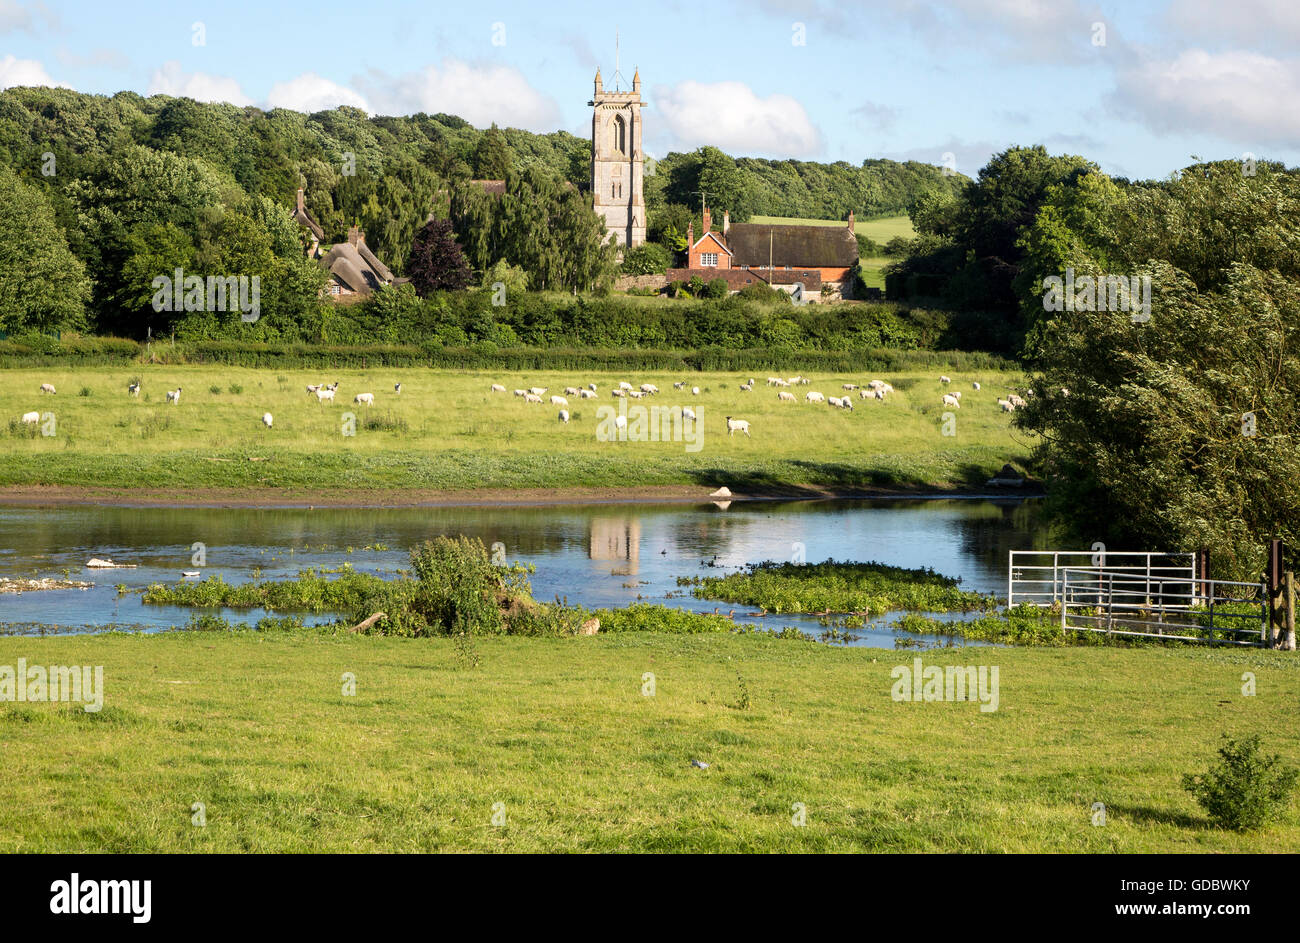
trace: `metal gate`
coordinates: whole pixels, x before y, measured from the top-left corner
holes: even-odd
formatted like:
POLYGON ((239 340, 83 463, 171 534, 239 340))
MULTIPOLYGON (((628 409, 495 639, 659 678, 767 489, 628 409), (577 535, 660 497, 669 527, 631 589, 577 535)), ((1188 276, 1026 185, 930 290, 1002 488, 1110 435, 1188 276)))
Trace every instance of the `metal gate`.
POLYGON ((1170 581, 1167 591, 1179 582, 1185 587, 1186 605, 1194 605, 1197 597, 1196 555, 1192 553, 1168 553, 1133 551, 1064 551, 1058 550, 1022 551, 1012 550, 1009 557, 1007 592, 1007 608, 1024 603, 1047 607, 1059 602, 1064 568, 1098 568, 1107 572, 1141 577, 1145 585, 1159 581, 1170 581))

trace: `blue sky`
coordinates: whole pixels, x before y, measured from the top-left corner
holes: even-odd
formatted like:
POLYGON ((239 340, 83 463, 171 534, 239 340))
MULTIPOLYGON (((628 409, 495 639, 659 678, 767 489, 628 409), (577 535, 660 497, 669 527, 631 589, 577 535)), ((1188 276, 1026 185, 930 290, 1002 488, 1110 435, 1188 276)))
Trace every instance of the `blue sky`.
POLYGON ((592 73, 599 64, 607 85, 613 81, 615 30, 621 37, 621 71, 628 82, 639 65, 646 101, 645 142, 653 155, 713 144, 733 154, 829 161, 887 157, 951 164, 972 176, 991 154, 1011 144, 1043 143, 1052 151, 1084 154, 1115 175, 1162 178, 1197 157, 1266 157, 1300 164, 1300 0, 1176 0, 1100 3, 1065 0, 752 0, 708 5, 647 0, 633 5, 562 2, 445 4, 256 2, 155 4, 0 0, 0 85, 58 84, 105 95, 122 89, 308 110, 350 103, 376 114, 446 111, 475 123, 588 133, 592 73))

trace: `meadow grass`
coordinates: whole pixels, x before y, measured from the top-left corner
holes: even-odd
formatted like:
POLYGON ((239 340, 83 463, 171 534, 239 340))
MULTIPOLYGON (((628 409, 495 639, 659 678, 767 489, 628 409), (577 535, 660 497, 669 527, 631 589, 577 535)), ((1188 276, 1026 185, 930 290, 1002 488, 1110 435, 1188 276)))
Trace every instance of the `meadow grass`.
POLYGON ((298 632, 0 638, 0 665, 103 665, 105 701, 97 715, 68 704, 0 703, 0 852, 541 851, 1284 852, 1300 847, 1300 810, 1293 806, 1265 831, 1243 835, 1214 828, 1180 785, 1181 774, 1205 768, 1222 734, 1263 733, 1266 751, 1300 762, 1300 734, 1285 722, 1300 665, 1292 655, 1259 651, 955 648, 922 653, 926 665, 999 665, 999 707, 989 714, 971 702, 894 702, 891 668, 911 665, 911 653, 831 647, 759 636, 622 633, 584 638, 397 639, 298 632), (1244 671, 1257 674, 1258 695, 1240 695, 1244 671), (795 802, 806 805, 807 827, 792 826, 795 802), (206 827, 192 825, 193 803, 204 803, 206 827), (1090 824, 1097 801, 1106 804, 1106 825, 1090 824), (356 677, 355 696, 343 695, 344 672, 356 677), (494 805, 506 824, 491 825, 494 805))
POLYGON ((802 402, 808 389, 839 396, 842 382, 865 383, 869 375, 817 377, 813 385, 793 389, 800 402, 782 404, 761 375, 753 392, 741 392, 742 374, 498 373, 408 368, 321 370, 134 364, 122 367, 11 368, 0 375, 0 485, 51 485, 120 488, 408 489, 449 490, 726 484, 739 494, 808 485, 826 488, 948 488, 980 485, 1005 462, 1024 464, 1032 443, 1013 431, 995 401, 1024 380, 1020 372, 947 370, 964 394, 954 437, 942 436, 940 369, 883 375, 897 389, 886 402, 855 399, 852 412, 802 402), (598 407, 618 404, 608 391, 624 380, 656 383, 662 394, 628 405, 689 406, 700 415, 700 449, 688 452, 683 442, 610 442, 597 440, 598 407), (558 406, 528 404, 512 395, 488 392, 493 381, 512 389, 539 386, 559 395, 565 387, 597 383, 599 400, 569 399, 570 423, 558 422, 558 406), (55 436, 33 434, 33 427, 6 423, 31 409, 55 414, 55 436), (304 389, 308 383, 340 382, 335 404, 320 403, 304 389), (750 420, 752 437, 726 435, 727 415, 750 420), (701 388, 701 396, 671 389, 676 379, 701 388), (143 384, 140 398, 127 396, 127 382, 137 376, 143 384), (374 407, 352 404, 359 392, 375 393, 374 407), (346 413, 356 416, 356 435, 343 435, 346 413), (166 404, 166 391, 181 387, 180 404, 166 404), (61 390, 53 397, 36 392, 44 381, 61 390), (272 429, 260 422, 265 411, 273 414, 272 429))

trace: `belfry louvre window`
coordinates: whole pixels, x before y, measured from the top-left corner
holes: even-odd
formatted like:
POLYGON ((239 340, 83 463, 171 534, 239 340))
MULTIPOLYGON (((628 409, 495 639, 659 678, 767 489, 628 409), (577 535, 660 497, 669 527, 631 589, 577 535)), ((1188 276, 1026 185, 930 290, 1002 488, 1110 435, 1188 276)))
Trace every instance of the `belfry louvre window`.
POLYGON ((706 253, 701 254, 701 265, 707 267, 716 267, 718 264, 718 253, 706 253))

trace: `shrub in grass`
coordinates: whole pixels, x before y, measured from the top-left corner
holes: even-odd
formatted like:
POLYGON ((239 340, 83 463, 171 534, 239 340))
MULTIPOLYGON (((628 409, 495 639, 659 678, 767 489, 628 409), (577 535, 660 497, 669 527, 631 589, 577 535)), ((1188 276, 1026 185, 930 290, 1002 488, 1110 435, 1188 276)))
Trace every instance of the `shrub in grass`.
POLYGON ((408 424, 406 420, 390 413, 366 415, 362 418, 361 425, 363 430, 370 431, 408 432, 408 424))
POLYGON ((237 395, 242 394, 243 388, 241 384, 233 383, 228 386, 228 391, 230 394, 237 395))
POLYGON ((1220 761, 1203 774, 1185 774, 1182 781, 1183 788, 1192 794, 1214 823, 1222 828, 1240 832, 1258 829, 1279 816, 1290 802, 1300 771, 1282 764, 1278 755, 1267 756, 1261 753, 1261 738, 1256 734, 1237 741, 1224 733, 1225 742, 1218 751, 1220 761))
POLYGON ((22 438, 22 437, 35 439, 39 433, 39 424, 25 423, 18 419, 11 419, 8 424, 8 432, 11 437, 22 438))
POLYGON ((214 384, 209 387, 210 393, 214 395, 218 395, 222 392, 222 388, 218 385, 214 384))
POLYGON ((79 391, 78 395, 81 397, 88 397, 92 396, 92 390, 87 386, 82 386, 79 391))

